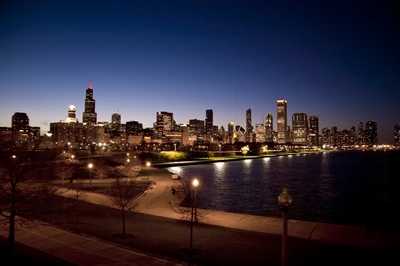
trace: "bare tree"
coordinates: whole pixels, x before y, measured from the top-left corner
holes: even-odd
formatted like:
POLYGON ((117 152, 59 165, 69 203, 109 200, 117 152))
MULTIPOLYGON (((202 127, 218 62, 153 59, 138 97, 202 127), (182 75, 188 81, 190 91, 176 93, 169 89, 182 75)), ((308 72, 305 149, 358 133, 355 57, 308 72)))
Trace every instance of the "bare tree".
POLYGON ((110 168, 107 163, 106 160, 98 159, 100 160, 96 160, 96 165, 95 170, 96 174, 100 177, 101 180, 106 177, 107 177, 107 174, 110 170, 110 168))
POLYGON ((73 166, 69 165, 62 165, 56 167, 55 172, 56 177, 57 177, 62 180, 61 181, 62 186, 64 186, 64 181, 69 179, 72 178, 73 174, 75 173, 75 169, 73 166))
POLYGON ((83 203, 82 198, 83 200, 83 194, 81 188, 81 182, 79 181, 72 186, 74 190, 74 192, 73 196, 74 202, 73 206, 75 211, 75 223, 78 224, 79 224, 79 215, 82 203, 83 203))
POLYGON ((52 188, 38 181, 38 176, 36 171, 47 162, 50 158, 48 153, 41 153, 33 151, 23 151, 16 153, 5 152, 1 153, 0 162, 0 214, 2 218, 2 222, 8 223, 9 228, 8 245, 7 245, 9 252, 14 253, 15 245, 15 228, 17 223, 23 226, 26 221, 32 221, 34 214, 38 211, 47 209, 43 205, 48 202, 48 196, 52 188), (16 219, 20 217, 23 219, 16 219))
POLYGON ((123 178, 117 177, 114 184, 110 186, 108 194, 111 200, 115 205, 119 206, 121 210, 122 226, 122 236, 125 237, 127 236, 125 223, 126 217, 128 212, 137 205, 134 201, 136 196, 138 195, 138 190, 135 182, 123 178))

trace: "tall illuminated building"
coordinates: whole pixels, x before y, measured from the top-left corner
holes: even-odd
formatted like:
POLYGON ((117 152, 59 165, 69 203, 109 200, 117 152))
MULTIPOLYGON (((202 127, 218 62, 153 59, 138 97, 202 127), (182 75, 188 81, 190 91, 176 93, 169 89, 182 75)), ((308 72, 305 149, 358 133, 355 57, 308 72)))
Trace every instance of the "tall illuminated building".
POLYGON ((308 122, 307 115, 304 113, 296 113, 292 115, 292 119, 293 143, 294 144, 308 145, 308 122))
POLYGON ((97 122, 97 114, 95 111, 95 101, 93 98, 93 94, 92 83, 90 82, 87 89, 86 90, 85 107, 85 111, 83 114, 83 123, 92 124, 96 124, 97 122))
POLYGON ((378 132, 377 131, 377 123, 374 121, 370 121, 366 122, 364 137, 366 139, 364 140, 366 145, 376 145, 377 143, 378 132))
POLYGON ((309 133, 308 135, 309 139, 309 145, 312 146, 319 146, 319 120, 318 116, 310 116, 308 117, 309 133))
POLYGON ((246 124, 245 139, 246 143, 252 142, 251 141, 251 134, 253 130, 252 127, 252 118, 251 109, 247 109, 246 112, 246 124))
POLYGON ((274 135, 273 132, 273 117, 271 112, 268 112, 266 116, 265 125, 265 130, 266 136, 265 141, 268 142, 273 142, 274 135))
POLYGON ((169 132, 173 131, 174 126, 173 113, 169 112, 161 111, 162 112, 157 112, 156 117, 155 130, 154 132, 155 138, 161 139, 165 132, 169 132))
POLYGON ((279 99, 278 101, 277 99, 277 140, 279 144, 282 144, 287 142, 288 141, 287 126, 287 101, 283 99, 279 99))
POLYGON ((400 146, 400 124, 396 124, 394 127, 394 145, 396 146, 400 146))
POLYGON ((359 141, 357 141, 359 145, 363 145, 364 143, 364 127, 363 122, 358 122, 358 131, 357 140, 359 141))
POLYGON ((214 133, 213 130, 213 110, 211 109, 207 110, 206 110, 205 127, 205 133, 208 134, 212 135, 214 133))
POLYGON ((111 120, 111 130, 114 131, 119 131, 121 126, 121 115, 118 113, 114 112, 112 115, 111 120))
POLYGON ((232 122, 231 121, 228 125, 227 139, 227 143, 232 144, 234 143, 234 123, 232 122))

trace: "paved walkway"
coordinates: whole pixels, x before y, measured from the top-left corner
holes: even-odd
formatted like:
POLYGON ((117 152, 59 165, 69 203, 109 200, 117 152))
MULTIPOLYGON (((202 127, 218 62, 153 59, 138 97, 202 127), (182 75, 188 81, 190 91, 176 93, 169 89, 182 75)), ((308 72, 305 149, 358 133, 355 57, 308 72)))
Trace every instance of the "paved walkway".
MULTIPOLYGON (((294 220, 289 219, 288 224, 288 236, 303 239, 314 240, 336 244, 364 247, 369 248, 373 247, 382 248, 400 248, 400 236, 392 234, 391 232, 377 231, 367 232, 366 228, 357 226, 341 225, 294 220)), ((152 168, 150 171, 150 181, 154 182, 153 186, 135 200, 138 205, 134 209, 135 212, 152 215, 181 220, 187 220, 190 211, 186 208, 178 206, 179 202, 176 195, 172 195, 172 187, 178 187, 182 185, 181 180, 172 180, 172 174, 163 169, 152 168)), ((211 210, 197 209, 198 219, 199 223, 214 225, 243 230, 248 230, 277 235, 282 235, 282 218, 276 218, 251 215, 211 210)), ((89 202, 117 208, 108 197, 94 193, 85 193, 84 199, 89 202)))
MULTIPOLYGON (((30 230, 18 229, 16 236, 17 241, 78 265, 182 265, 186 264, 135 251, 110 243, 90 237, 75 234, 47 225, 43 225, 30 230)), ((367 233, 365 228, 359 227, 317 223, 304 221, 289 220, 288 227, 289 236, 299 239, 315 240, 327 243, 370 248, 381 248, 400 249, 400 236, 376 231, 367 233)), ((152 186, 136 200, 137 205, 134 210, 135 212, 180 220, 188 220, 188 209, 178 206, 178 195, 171 193, 172 188, 181 186, 181 180, 172 180, 172 174, 162 169, 151 168, 150 173, 150 181, 154 182, 152 186)), ((236 229, 266 233, 274 235, 282 235, 282 219, 217 211, 198 209, 199 223, 226 227, 236 229)), ((105 196, 93 193, 85 193, 82 199, 92 203, 118 208, 105 196)), ((7 236, 7 231, 3 229, 0 234, 7 236)), ((67 197, 70 192, 63 193, 67 197)))
MULTIPOLYGON (((145 254, 121 247, 114 243, 110 243, 103 240, 99 240, 88 236, 84 236, 56 228, 50 225, 43 225, 39 224, 29 229, 17 228, 15 236, 16 241, 76 265, 113 265, 117 266, 138 265, 138 266, 145 265, 184 265, 184 264, 145 254)), ((6 228, 1 228, 0 235, 7 237, 8 235, 6 228)))

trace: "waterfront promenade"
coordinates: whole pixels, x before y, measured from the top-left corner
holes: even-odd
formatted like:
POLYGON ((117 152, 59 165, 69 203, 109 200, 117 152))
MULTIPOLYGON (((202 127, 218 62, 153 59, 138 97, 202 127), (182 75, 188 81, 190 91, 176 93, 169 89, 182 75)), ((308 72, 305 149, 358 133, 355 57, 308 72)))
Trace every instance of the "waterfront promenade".
MULTIPOLYGON (((50 225, 32 230, 21 229, 17 235, 16 240, 41 251, 46 252, 77 265, 187 265, 188 257, 182 250, 188 247, 189 227, 189 209, 178 206, 182 196, 180 191, 181 181, 172 179, 172 175, 163 169, 151 168, 149 179, 155 183, 137 199, 138 205, 134 208, 135 215, 133 221, 129 221, 136 230, 137 237, 131 241, 117 244, 101 239, 101 233, 108 234, 107 227, 101 225, 103 217, 99 215, 95 224, 97 231, 92 227, 84 231, 83 226, 73 231, 80 231, 86 235, 79 235, 50 225), (174 196, 171 192, 173 187, 178 189, 174 196), (94 237, 88 232, 97 232, 94 237)), ((194 246, 199 252, 191 258, 191 264, 204 265, 280 265, 280 248, 282 228, 282 219, 209 210, 197 209, 199 224, 194 225, 194 246)), ((347 262, 388 262, 397 258, 396 254, 400 249, 400 236, 391 232, 377 231, 367 232, 366 228, 291 220, 289 215, 288 232, 290 239, 288 265, 334 265, 347 262)), ((116 208, 105 196, 92 193, 85 193, 84 200, 98 205, 116 208)), ((3 229, 1 234, 6 235, 3 229)))

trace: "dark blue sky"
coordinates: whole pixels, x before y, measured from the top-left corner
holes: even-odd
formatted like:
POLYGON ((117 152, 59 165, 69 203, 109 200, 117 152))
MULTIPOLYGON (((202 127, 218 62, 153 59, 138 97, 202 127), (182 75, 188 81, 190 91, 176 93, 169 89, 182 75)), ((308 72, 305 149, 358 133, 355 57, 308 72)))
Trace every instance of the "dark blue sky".
POLYGON ((338 130, 349 129, 360 121, 375 120, 378 124, 378 143, 393 143, 393 127, 400 122, 399 56, 400 38, 400 23, 399 6, 393 1, 199 1, 117 1, 10 1, 0 1, 0 126, 10 126, 13 112, 27 112, 32 126, 40 126, 43 132, 49 130, 49 123, 66 119, 68 106, 72 104, 77 107, 77 117, 81 122, 87 84, 92 80, 98 121, 110 121, 113 112, 120 112, 123 122, 134 120, 143 123, 144 127, 151 127, 158 111, 173 112, 176 123, 186 123, 192 118, 205 119, 205 109, 214 109, 214 124, 226 127, 229 122, 244 126, 246 109, 252 108, 253 124, 263 123, 267 111, 272 111, 276 131, 276 100, 282 98, 288 100, 288 118, 290 126, 292 114, 298 112, 319 116, 320 128, 337 126, 338 130))

